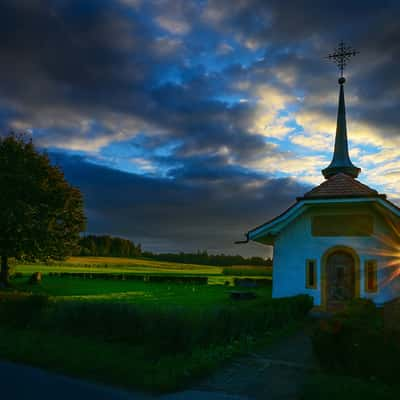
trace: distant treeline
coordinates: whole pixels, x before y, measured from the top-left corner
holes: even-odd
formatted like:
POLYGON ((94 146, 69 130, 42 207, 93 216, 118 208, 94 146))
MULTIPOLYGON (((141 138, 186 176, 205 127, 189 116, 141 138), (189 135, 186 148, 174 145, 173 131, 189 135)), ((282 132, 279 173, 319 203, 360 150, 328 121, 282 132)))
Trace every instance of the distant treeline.
POLYGON ((142 252, 143 257, 154 259, 160 261, 165 261, 183 263, 208 265, 223 266, 241 265, 264 266, 272 266, 272 259, 264 259, 260 257, 255 257, 245 258, 239 255, 227 255, 221 254, 215 255, 209 254, 205 251, 201 252, 193 253, 167 253, 155 254, 148 252, 142 252))
POLYGON ((255 257, 245 258, 239 255, 228 255, 220 254, 216 255, 208 254, 207 251, 199 251, 195 253, 163 253, 157 254, 146 251, 142 251, 140 244, 136 244, 129 240, 105 235, 100 236, 94 235, 88 235, 80 239, 80 248, 76 255, 85 256, 118 257, 130 257, 135 258, 140 257, 147 258, 159 261, 164 261, 182 263, 221 266, 241 265, 264 266, 272 266, 272 262, 271 258, 265 259, 261 257, 255 257))
POLYGON ((78 253, 81 256, 123 257, 138 257, 142 255, 141 244, 135 245, 132 241, 117 237, 113 237, 106 235, 99 236, 93 235, 89 235, 81 238, 79 243, 80 249, 78 253))

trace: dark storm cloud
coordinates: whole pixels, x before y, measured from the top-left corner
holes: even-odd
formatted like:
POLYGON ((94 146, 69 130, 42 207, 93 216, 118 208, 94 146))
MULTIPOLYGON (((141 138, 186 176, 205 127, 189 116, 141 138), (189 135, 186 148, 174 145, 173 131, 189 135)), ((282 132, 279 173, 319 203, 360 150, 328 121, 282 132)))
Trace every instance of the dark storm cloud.
POLYGON ((129 12, 116 1, 89 1, 68 0, 55 2, 51 0, 23 2, 6 0, 0 3, 0 46, 1 54, 0 73, 1 79, 0 86, 2 99, 9 107, 13 107, 21 113, 21 119, 35 128, 52 127, 54 136, 59 134, 62 142, 66 137, 52 121, 57 117, 59 125, 72 126, 67 135, 81 134, 76 129, 76 124, 63 120, 62 115, 74 114, 81 118, 97 119, 105 132, 110 113, 130 114, 139 118, 153 107, 148 89, 155 83, 158 69, 167 67, 170 53, 164 51, 168 43, 161 43, 152 37, 146 22, 140 19, 133 11, 129 12))
MULTIPOLYGON (((198 80, 189 82, 185 88, 174 85, 167 85, 154 91, 154 98, 158 101, 160 112, 157 119, 165 127, 169 128, 171 136, 184 139, 184 144, 180 150, 180 155, 203 152, 212 152, 226 145, 239 159, 250 159, 261 152, 266 154, 271 150, 261 136, 249 134, 247 129, 254 111, 245 104, 239 104, 230 107, 226 104, 206 97, 202 92, 202 87, 210 86, 210 81, 200 77, 198 80)), ((215 81, 219 81, 220 76, 214 76, 215 81)))
POLYGON ((53 95, 51 100, 58 99, 63 101, 71 95, 79 102, 79 95, 93 90, 110 89, 110 86, 118 88, 119 75, 118 66, 124 61, 123 42, 129 38, 120 15, 107 2, 53 1, 6 1, 0 3, 0 44, 2 52, 1 75, 6 78, 2 86, 7 90, 20 90, 22 95, 24 89, 38 96, 35 100, 42 101, 50 100, 46 97, 53 95), (39 89, 44 89, 44 96, 39 96, 39 89), (43 88, 37 86, 47 83, 43 88), (119 48, 118 39, 122 42, 119 48), (79 93, 71 93, 75 89, 79 93), (64 86, 64 90, 59 92, 64 86))
POLYGON ((51 155, 52 160, 62 167, 68 180, 82 190, 84 194, 87 214, 89 218, 88 231, 96 233, 107 233, 125 236, 142 243, 144 247, 161 251, 194 251, 198 249, 266 255, 266 249, 257 245, 241 247, 232 243, 237 240, 242 240, 244 232, 281 211, 292 202, 295 197, 303 193, 306 188, 289 179, 267 179, 256 174, 221 170, 220 175, 211 177, 219 183, 215 185, 193 185, 192 177, 187 174, 182 180, 157 179, 126 173, 87 162, 82 157, 65 155, 57 153, 51 155))
POLYGON ((118 157, 129 163, 131 158, 142 158, 159 167, 166 178, 150 178, 105 168, 82 159, 58 155, 68 177, 85 192, 90 231, 127 236, 156 248, 167 250, 225 249, 235 253, 231 245, 243 232, 280 211, 305 189, 291 180, 274 179, 268 170, 275 166, 263 163, 264 173, 252 171, 247 165, 281 152, 282 161, 291 155, 266 142, 265 137, 250 131, 257 109, 254 88, 267 85, 292 96, 315 96, 301 107, 334 119, 335 107, 320 100, 336 89, 333 84, 334 67, 322 59, 341 38, 345 39, 362 51, 354 64, 346 91, 360 99, 353 111, 358 120, 382 129, 382 135, 398 135, 400 82, 397 67, 400 57, 400 36, 397 19, 399 8, 397 2, 349 1, 342 7, 335 2, 242 0, 180 1, 86 0, 2 0, 0 6, 0 127, 3 131, 32 129, 35 141, 44 147, 79 150, 91 154, 105 148, 98 158, 107 155, 109 166, 118 157), (294 82, 286 82, 279 78, 277 71, 290 71, 294 82), (249 81, 249 89, 237 89, 237 83, 249 81), (220 44, 225 45, 225 51, 217 55, 220 44), (167 152, 160 155, 160 149, 170 148, 167 152), (247 102, 237 101, 242 95, 247 102))

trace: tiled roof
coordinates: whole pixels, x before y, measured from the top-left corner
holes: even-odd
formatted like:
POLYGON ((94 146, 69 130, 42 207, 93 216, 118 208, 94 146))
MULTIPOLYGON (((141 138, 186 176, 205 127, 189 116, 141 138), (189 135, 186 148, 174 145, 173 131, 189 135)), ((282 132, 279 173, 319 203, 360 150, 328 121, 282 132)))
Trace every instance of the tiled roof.
MULTIPOLYGON (((356 198, 365 197, 365 201, 372 202, 378 202, 389 210, 397 219, 400 224, 400 207, 387 200, 385 195, 379 193, 375 190, 347 175, 343 173, 338 173, 325 181, 321 184, 305 194, 302 198, 297 198, 298 201, 281 214, 263 224, 258 226, 247 232, 247 240, 258 240, 259 238, 264 237, 272 232, 272 236, 275 232, 271 231, 275 228, 270 224, 277 222, 285 222, 284 216, 298 212, 302 209, 304 202, 308 200, 309 205, 314 199, 316 203, 324 203, 324 199, 356 198), (256 231, 264 228, 265 232, 257 233, 256 231)), ((289 217, 285 220, 290 222, 289 217)))
POLYGON ((338 173, 325 181, 321 184, 305 194, 303 198, 305 199, 314 198, 345 197, 368 197, 379 196, 379 193, 373 189, 344 173, 338 173))

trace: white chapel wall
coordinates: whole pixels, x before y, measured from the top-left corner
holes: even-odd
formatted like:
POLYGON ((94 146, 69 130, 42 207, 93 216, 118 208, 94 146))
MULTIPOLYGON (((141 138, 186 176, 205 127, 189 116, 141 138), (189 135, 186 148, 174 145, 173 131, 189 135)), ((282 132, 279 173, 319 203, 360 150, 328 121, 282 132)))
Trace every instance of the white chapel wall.
MULTIPOLYGON (((274 243, 273 297, 283 297, 301 294, 308 294, 313 297, 315 305, 321 305, 321 264, 323 255, 329 248, 337 246, 345 246, 353 248, 359 256, 360 262, 360 297, 370 298, 379 305, 400 295, 400 279, 395 279, 384 284, 390 274, 394 272, 394 267, 386 267, 388 261, 394 259, 385 255, 374 254, 376 249, 381 249, 387 246, 382 243, 382 239, 390 234, 387 224, 377 213, 373 212, 375 233, 371 237, 314 237, 311 233, 311 217, 320 211, 311 209, 290 223, 281 233, 274 243), (364 268, 365 260, 376 260, 378 264, 378 272, 379 288, 377 293, 366 293, 364 289, 364 268), (307 259, 317 260, 317 289, 306 289, 305 278, 305 264, 307 259)), ((363 211, 363 206, 349 207, 345 210, 336 211, 327 209, 323 211, 324 214, 349 213, 349 218, 352 213, 363 211)))

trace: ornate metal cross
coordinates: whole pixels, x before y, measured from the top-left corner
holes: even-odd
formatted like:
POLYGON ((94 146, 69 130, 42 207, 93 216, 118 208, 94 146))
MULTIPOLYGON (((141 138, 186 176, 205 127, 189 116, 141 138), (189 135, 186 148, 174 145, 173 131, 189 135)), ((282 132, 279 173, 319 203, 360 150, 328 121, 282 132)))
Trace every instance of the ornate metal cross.
POLYGON ((340 75, 342 79, 343 75, 344 69, 351 57, 357 55, 355 54, 359 54, 359 51, 357 51, 351 47, 350 46, 346 46, 344 42, 342 41, 341 41, 338 46, 333 53, 328 55, 326 58, 334 62, 338 67, 340 71, 340 75))

